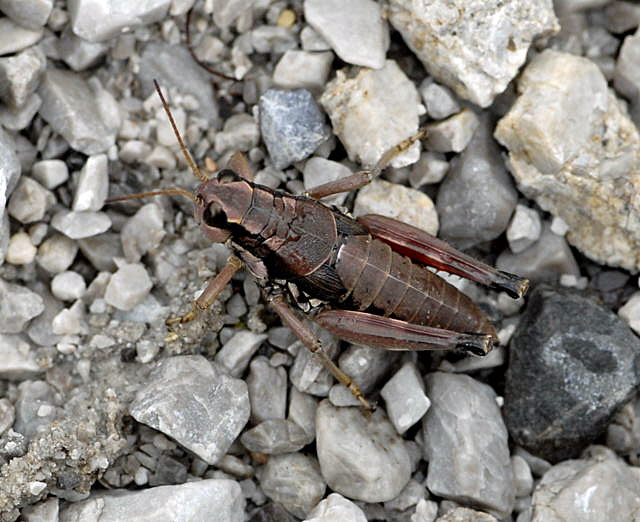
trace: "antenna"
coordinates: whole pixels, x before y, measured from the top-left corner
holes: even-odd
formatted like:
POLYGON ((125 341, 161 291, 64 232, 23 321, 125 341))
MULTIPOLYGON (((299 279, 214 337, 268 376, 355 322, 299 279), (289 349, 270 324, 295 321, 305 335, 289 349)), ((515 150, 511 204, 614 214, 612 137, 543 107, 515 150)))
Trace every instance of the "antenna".
POLYGON ((187 148, 178 129, 168 104, 161 91, 158 83, 154 78, 153 82, 156 90, 161 100, 164 109, 167 115, 182 152, 189 166, 196 177, 203 181, 208 181, 208 179, 200 170, 196 164, 191 154, 187 148))
POLYGON ((162 195, 181 195, 193 200, 197 205, 197 197, 192 193, 182 189, 166 189, 164 190, 154 191, 129 195, 110 199, 106 200, 105 204, 122 201, 141 198, 146 197, 162 195))

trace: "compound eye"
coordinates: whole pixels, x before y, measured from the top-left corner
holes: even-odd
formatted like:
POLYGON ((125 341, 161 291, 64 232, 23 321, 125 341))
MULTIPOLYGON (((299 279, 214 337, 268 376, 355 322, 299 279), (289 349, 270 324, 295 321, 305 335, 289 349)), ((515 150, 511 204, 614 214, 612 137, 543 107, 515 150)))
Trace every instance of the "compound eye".
POLYGON ((238 181, 239 179, 238 175, 233 171, 229 169, 224 169, 219 172, 217 177, 220 184, 230 183, 231 182, 238 181))

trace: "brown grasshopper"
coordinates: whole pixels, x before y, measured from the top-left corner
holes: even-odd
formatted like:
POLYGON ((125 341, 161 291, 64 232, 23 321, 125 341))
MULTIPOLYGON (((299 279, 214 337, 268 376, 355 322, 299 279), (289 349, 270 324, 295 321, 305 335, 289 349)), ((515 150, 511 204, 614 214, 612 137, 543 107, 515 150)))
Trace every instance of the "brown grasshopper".
POLYGON ((167 320, 168 324, 185 323, 210 306, 238 270, 244 265, 258 279, 268 302, 281 319, 336 378, 349 389, 365 408, 372 409, 359 387, 324 352, 319 340, 291 307, 286 296, 292 284, 300 292, 325 304, 312 318, 343 340, 389 350, 458 350, 477 355, 486 355, 498 341, 495 329, 484 313, 466 296, 424 266, 428 265, 506 292, 514 298, 522 296, 528 288, 528 280, 486 265, 456 250, 446 243, 421 230, 393 219, 377 215, 362 216, 356 219, 316 200, 325 196, 362 187, 380 173, 395 155, 426 135, 424 129, 385 153, 373 169, 316 187, 300 197, 253 183, 252 169, 242 154, 233 155, 226 167, 210 179, 200 171, 185 145, 158 84, 154 82, 183 154, 192 171, 202 182, 194 194, 178 188, 125 196, 113 201, 165 194, 178 194, 193 199, 196 218, 207 238, 214 242, 227 243, 234 252, 223 269, 210 281, 187 314, 167 320))

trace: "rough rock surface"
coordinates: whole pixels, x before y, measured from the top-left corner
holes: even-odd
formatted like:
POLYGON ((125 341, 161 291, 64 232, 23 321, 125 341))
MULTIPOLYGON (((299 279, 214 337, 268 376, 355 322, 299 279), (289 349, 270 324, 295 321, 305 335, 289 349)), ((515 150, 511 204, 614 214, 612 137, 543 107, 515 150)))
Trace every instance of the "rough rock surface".
POLYGON ((534 38, 553 34, 558 28, 551 0, 537 0, 528 2, 493 0, 488 1, 448 0, 439 0, 431 2, 419 2, 408 0, 390 0, 390 22, 403 36, 408 45, 417 55, 431 75, 454 90, 458 95, 483 107, 490 105, 496 95, 503 91, 525 61, 529 47, 534 38))
POLYGON ((519 97, 507 115, 498 123, 495 136, 509 151, 510 168, 522 192, 537 202, 542 208, 563 219, 568 225, 567 239, 589 257, 599 262, 633 271, 640 270, 640 135, 615 96, 608 88, 607 81, 595 64, 589 60, 566 53, 546 50, 529 64, 518 82, 519 97))

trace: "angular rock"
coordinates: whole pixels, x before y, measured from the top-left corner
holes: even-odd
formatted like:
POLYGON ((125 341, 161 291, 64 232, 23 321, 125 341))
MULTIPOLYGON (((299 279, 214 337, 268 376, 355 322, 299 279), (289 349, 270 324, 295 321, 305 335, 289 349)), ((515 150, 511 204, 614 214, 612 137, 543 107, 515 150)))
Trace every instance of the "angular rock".
POLYGON ((287 51, 277 63, 273 72, 273 81, 275 87, 286 89, 291 89, 304 88, 319 93, 326 84, 331 68, 331 64, 333 60, 333 54, 329 52, 310 52, 292 49, 287 51))
POLYGON ((41 380, 28 381, 21 382, 18 388, 18 395, 16 403, 16 420, 14 426, 15 431, 24 435, 27 439, 31 439, 38 431, 51 423, 57 417, 56 409, 52 402, 55 395, 54 389, 47 383, 41 380))
POLYGON ((56 274, 51 282, 51 293, 57 298, 63 301, 77 300, 83 296, 86 290, 86 284, 82 276, 76 272, 72 271, 67 271, 56 274))
POLYGON ((596 65, 589 60, 569 54, 546 50, 532 61, 521 76, 518 85, 520 95, 509 112, 497 125, 495 136, 509 151, 510 168, 522 192, 539 204, 541 208, 563 219, 569 227, 566 239, 589 257, 599 262, 632 270, 640 269, 640 134, 608 88, 606 80, 596 65))
POLYGON ((236 481, 225 479, 208 479, 176 485, 159 486, 136 491, 128 490, 114 490, 104 493, 94 493, 86 500, 66 504, 60 514, 60 520, 79 520, 85 517, 87 513, 99 513, 100 522, 116 522, 124 520, 170 520, 174 522, 185 522, 196 519, 205 520, 217 520, 231 522, 245 522, 245 501, 241 487, 236 481))
POLYGON ((52 190, 66 181, 69 176, 68 168, 65 162, 61 160, 54 159, 39 161, 33 164, 31 173, 33 178, 40 183, 47 189, 52 190))
POLYGON ((316 447, 322 475, 331 489, 352 499, 362 500, 366 502, 384 502, 397 496, 410 479, 411 469, 409 455, 404 442, 380 410, 374 412, 370 418, 366 418, 358 408, 337 408, 331 405, 329 401, 323 400, 318 407, 316 418, 316 447))
POLYGON ((162 42, 151 41, 147 43, 140 59, 139 78, 144 97, 148 97, 155 93, 152 80, 156 79, 165 93, 171 90, 177 91, 183 95, 192 95, 198 102, 199 106, 198 115, 205 118, 210 125, 216 127, 219 121, 216 99, 207 73, 194 61, 189 52, 183 45, 172 46, 162 42))
POLYGON ((81 239, 94 236, 101 234, 110 228, 112 223, 110 218, 105 212, 85 211, 76 212, 74 211, 61 210, 55 214, 51 220, 51 226, 64 234, 71 239, 81 239))
POLYGON ((424 385, 416 367, 413 363, 408 362, 403 365, 384 386, 381 391, 381 395, 385 401, 387 413, 397 432, 401 435, 409 428, 421 419, 430 406, 430 402, 424 392, 424 385))
POLYGON ((419 91, 426 107, 427 112, 430 117, 436 120, 443 119, 460 112, 460 106, 452 92, 446 87, 433 82, 432 78, 427 78, 421 85, 419 91))
POLYGON ((640 32, 636 31, 635 35, 630 35, 625 38, 617 56, 614 78, 614 86, 617 91, 632 101, 637 101, 640 97, 640 67, 638 64, 640 57, 640 32))
POLYGON ((324 123, 324 117, 310 91, 304 89, 286 90, 270 89, 260 97, 259 107, 260 117, 260 132, 276 169, 283 169, 293 162, 304 159, 310 155, 324 142, 329 138, 329 133, 324 123))
POLYGON ((64 307, 60 301, 52 296, 45 284, 38 282, 33 285, 33 290, 43 299, 44 305, 44 311, 31 321, 27 329, 27 334, 31 341, 41 346, 53 346, 60 342, 61 337, 53 333, 52 321, 64 307))
POLYGON ((15 189, 7 206, 8 213, 14 218, 22 223, 26 224, 42 220, 46 212, 55 202, 55 196, 48 190, 43 187, 36 181, 26 176, 22 176, 15 189))
POLYGON ((22 107, 36 90, 46 65, 46 58, 43 52, 37 47, 31 47, 13 56, 0 58, 0 98, 9 106, 15 108, 22 107))
POLYGON ((367 185, 360 189, 354 203, 353 215, 358 216, 369 214, 378 214, 393 218, 421 229, 433 235, 438 235, 439 221, 435 205, 429 197, 421 191, 379 179, 375 179, 367 185))
POLYGON ((4 215, 7 200, 15 188, 21 175, 21 165, 16 150, 16 146, 14 141, 10 135, 0 128, 0 218, 4 215))
POLYGON ((632 30, 640 25, 640 5, 629 1, 616 1, 609 2, 605 9, 605 19, 606 28, 612 33, 618 34, 627 32, 632 30))
POLYGON ((287 401, 287 373, 283 367, 275 368, 271 366, 268 359, 263 356, 258 356, 251 361, 249 374, 246 379, 251 405, 251 421, 256 424, 269 419, 284 419, 287 401))
POLYGON ((45 26, 53 7, 53 0, 34 0, 29 2, 25 2, 20 0, 0 0, 0 9, 17 23, 23 27, 35 30, 45 26))
MULTIPOLYGON (((338 71, 335 79, 329 82, 321 98, 320 102, 329 115, 332 123, 334 133, 339 137, 352 161, 356 161, 367 167, 373 166, 385 152, 416 133, 418 129, 418 119, 419 95, 415 86, 393 60, 387 60, 382 69, 374 70, 366 68, 356 69, 357 75, 345 70, 338 71)), ((419 159, 420 144, 415 142, 410 148, 394 157, 390 164, 397 168, 414 163, 419 159)))
POLYGON ((598 522, 606 520, 633 520, 640 508, 640 469, 629 466, 607 450, 603 454, 587 460, 571 460, 557 464, 544 474, 537 486, 532 499, 532 522, 541 522, 579 519, 588 522, 598 522))
POLYGON ((97 2, 90 0, 69 0, 68 7, 73 32, 80 37, 90 42, 104 41, 113 38, 126 28, 130 29, 142 25, 148 24, 162 20, 166 16, 171 0, 148 0, 144 2, 129 2, 125 0, 108 0, 97 2))
POLYGON ((518 204, 513 215, 507 231, 507 239, 512 252, 516 254, 525 250, 540 238, 541 231, 542 227, 539 213, 534 209, 518 204))
POLYGON ((339 367, 346 373, 361 387, 362 391, 366 393, 372 390, 377 383, 391 370, 400 356, 398 352, 392 352, 385 350, 352 344, 339 356, 339 367))
POLYGON ((311 443, 315 438, 315 418, 317 407, 317 400, 310 395, 300 392, 293 386, 290 391, 289 410, 288 420, 291 420, 303 429, 306 435, 305 445, 311 443))
POLYGON ((256 351, 267 337, 267 334, 257 334, 248 330, 241 330, 231 337, 216 354, 215 361, 222 369, 234 377, 240 377, 247 367, 251 358, 256 351))
POLYGON ((0 107, 0 124, 7 130, 17 131, 25 129, 31 122, 41 106, 42 102, 41 98, 36 94, 32 94, 22 107, 16 109, 11 107, 0 107))
POLYGON ((19 381, 32 378, 45 371, 45 368, 41 367, 37 364, 36 357, 30 345, 22 335, 0 334, 0 378, 19 381))
POLYGON ((62 310, 52 319, 52 330, 55 335, 85 335, 89 333, 89 328, 86 319, 85 306, 82 300, 78 300, 70 307, 62 310))
POLYGON ((389 38, 388 27, 382 15, 381 5, 371 0, 353 0, 348 3, 337 0, 305 0, 304 5, 304 14, 306 22, 314 29, 328 42, 339 57, 345 62, 375 69, 381 69, 384 65, 386 52, 389 45, 389 38))
POLYGON ((276 455, 269 458, 260 478, 260 485, 265 494, 272 500, 281 504, 292 514, 299 518, 304 518, 320 500, 324 494, 326 486, 316 460, 299 453, 293 453, 282 455, 276 455))
POLYGON ((363 511, 355 504, 337 493, 332 493, 319 503, 307 516, 306 522, 367 522, 367 519, 363 511))
POLYGON ((517 202, 517 194, 512 181, 505 169, 498 147, 491 135, 492 125, 486 116, 481 122, 470 143, 463 153, 454 160, 447 175, 441 184, 436 202, 436 206, 440 220, 440 234, 444 239, 452 241, 460 248, 464 249, 481 242, 494 239, 506 230, 509 220, 517 202))
POLYGON ((629 299, 625 305, 618 310, 618 314, 622 319, 626 321, 630 328, 640 335, 640 292, 635 292, 629 299))
POLYGON ((426 140, 426 148, 431 151, 444 153, 453 152, 462 152, 467 146, 471 140, 479 124, 478 118, 474 112, 468 109, 463 109, 462 111, 444 120, 431 124, 427 127, 428 133, 426 140))
POLYGON ((27 288, 23 286, 7 282, 0 278, 0 333, 20 333, 24 327, 29 321, 43 312, 44 308, 44 304, 41 297, 27 288))
POLYGON ((98 95, 98 91, 89 84, 77 73, 50 68, 44 74, 38 92, 43 101, 39 114, 49 123, 54 130, 65 138, 73 149, 88 155, 96 154, 107 151, 114 143, 117 129, 113 125, 113 114, 109 115, 110 112, 117 114, 118 110, 115 100, 108 94, 98 95))
POLYGON ((158 247, 165 235, 162 207, 153 201, 144 205, 130 218, 122 228, 121 235, 122 249, 126 257, 129 262, 138 262, 144 254, 158 247))
POLYGON ((29 264, 34 260, 37 250, 31 241, 29 235, 24 232, 18 232, 10 238, 5 258, 6 262, 13 264, 29 264))
POLYGON ((456 507, 447 512, 442 516, 437 518, 435 522, 498 522, 498 520, 493 516, 487 513, 464 507, 456 507))
POLYGON ((257 123, 253 117, 245 113, 241 113, 232 116, 226 120, 222 131, 217 133, 215 137, 215 149, 216 153, 221 154, 228 151, 239 152, 246 152, 257 146, 260 136, 257 123))
POLYGON ((511 513, 515 499, 512 468, 509 456, 508 436, 493 389, 465 375, 436 372, 426 376, 427 395, 431 401, 431 406, 423 419, 424 447, 425 458, 429 463, 427 486, 432 493, 458 502, 480 506, 501 519, 511 513))
POLYGON ((76 189, 72 209, 77 212, 88 210, 93 211, 97 211, 101 209, 107 197, 109 181, 108 176, 108 160, 106 154, 97 154, 99 155, 90 156, 81 170, 76 189))
POLYGON ((640 341, 616 315, 589 299, 570 291, 558 291, 541 285, 530 294, 528 304, 511 341, 511 354, 506 377, 504 415, 510 434, 515 442, 532 453, 553 462, 574 457, 587 445, 604 432, 615 411, 631 398, 640 381, 639 357, 640 341))
POLYGON ((75 35, 69 26, 63 32, 57 43, 57 48, 60 59, 66 63, 75 72, 84 70, 97 64, 103 57, 109 49, 107 43, 97 42, 90 42, 75 35))
POLYGON ((144 266, 141 263, 123 264, 111 277, 105 291, 104 298, 107 303, 120 310, 129 311, 138 304, 147 296, 153 285, 144 266))
POLYGON ((306 445, 307 437, 303 429, 293 422, 285 419, 270 419, 262 422, 253 428, 244 432, 240 438, 240 440, 247 450, 256 453, 262 453, 270 455, 279 455, 298 451, 306 445))
MULTIPOLYGON (((304 166, 303 175, 303 180, 305 191, 326 183, 347 177, 352 174, 350 169, 340 163, 319 157, 313 157, 308 159, 304 166)), ((347 192, 333 195, 322 198, 323 202, 339 205, 343 203, 347 196, 347 192)))
POLYGON ((115 270, 116 266, 114 262, 114 258, 121 258, 125 256, 122 246, 122 236, 115 233, 107 232, 96 236, 80 239, 78 242, 81 251, 94 267, 98 270, 111 272, 115 270))
POLYGON ((451 1, 443 0, 428 3, 414 2, 410 0, 391 0, 389 7, 389 19, 432 76, 442 83, 452 88, 458 95, 483 107, 489 106, 496 95, 503 91, 525 61, 529 47, 535 38, 554 34, 559 28, 554 14, 551 0, 537 0, 530 2, 492 0, 470 4, 462 0, 451 1))
POLYGON ((217 365, 211 363, 201 356, 178 356, 162 360, 156 366, 148 384, 140 390, 131 406, 131 415, 137 420, 168 435, 210 464, 214 464, 223 457, 249 419, 249 400, 246 384, 242 381, 225 375, 217 365))

